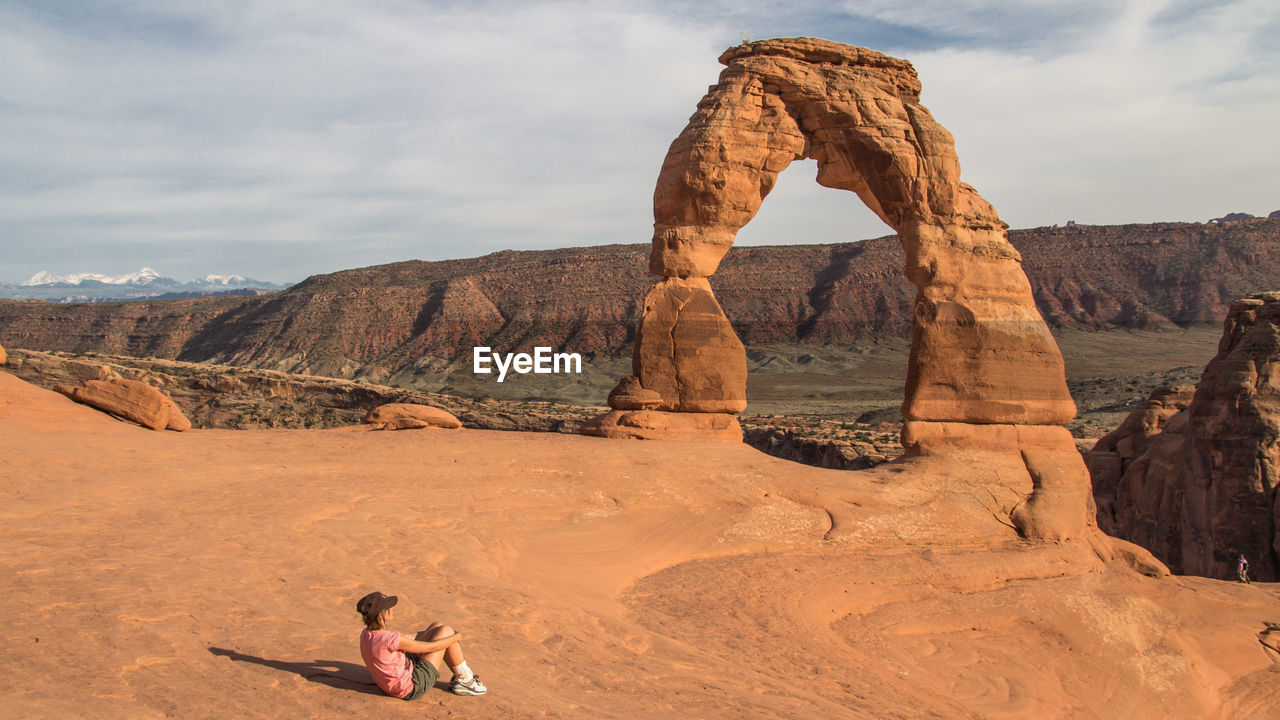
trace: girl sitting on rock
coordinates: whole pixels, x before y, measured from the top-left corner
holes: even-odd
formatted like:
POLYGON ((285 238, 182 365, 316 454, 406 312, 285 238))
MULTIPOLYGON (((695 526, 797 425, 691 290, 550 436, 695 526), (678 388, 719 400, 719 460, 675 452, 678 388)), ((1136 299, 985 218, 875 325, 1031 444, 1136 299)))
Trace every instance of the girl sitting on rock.
POLYGON ((452 672, 451 691, 459 695, 482 695, 488 691, 465 662, 460 643, 462 636, 447 625, 434 623, 412 637, 386 629, 398 597, 372 591, 357 603, 357 611, 362 615, 366 628, 360 633, 360 646, 362 657, 375 682, 387 695, 408 700, 417 699, 433 686, 447 662, 452 672))

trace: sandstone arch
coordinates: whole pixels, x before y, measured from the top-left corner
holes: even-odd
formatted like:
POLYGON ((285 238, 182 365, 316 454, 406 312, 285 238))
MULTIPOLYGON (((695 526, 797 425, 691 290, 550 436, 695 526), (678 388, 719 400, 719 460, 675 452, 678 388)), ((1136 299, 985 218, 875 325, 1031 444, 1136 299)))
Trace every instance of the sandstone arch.
POLYGON ((754 216, 782 170, 799 158, 816 159, 820 185, 852 191, 900 235, 907 257, 906 273, 918 290, 904 407, 904 446, 921 455, 974 445, 1021 454, 1036 489, 1014 516, 1024 533, 1039 537, 1067 537, 1085 526, 1089 477, 1063 425, 1076 411, 1066 386, 1061 354, 1036 308, 1018 253, 1007 240, 1006 227, 992 206, 961 180, 952 137, 919 102, 920 83, 910 63, 869 50, 811 38, 765 40, 730 48, 719 59, 727 66, 667 153, 655 191, 651 271, 662 278, 648 294, 633 354, 633 372, 643 390, 661 396, 657 409, 631 409, 626 395, 611 395, 612 412, 593 421, 584 431, 607 436, 653 437, 699 435, 741 440, 735 414, 745 408, 746 355, 707 283, 738 232, 754 216))

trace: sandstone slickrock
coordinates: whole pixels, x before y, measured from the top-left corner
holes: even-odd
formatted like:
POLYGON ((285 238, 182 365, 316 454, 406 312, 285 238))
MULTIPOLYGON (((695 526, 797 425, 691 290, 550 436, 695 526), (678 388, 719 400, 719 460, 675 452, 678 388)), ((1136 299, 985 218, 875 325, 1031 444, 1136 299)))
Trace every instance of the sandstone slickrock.
POLYGON ((406 403, 388 403, 373 409, 363 419, 364 423, 374 425, 374 429, 393 430, 432 427, 447 429, 457 429, 462 427, 461 422, 450 413, 444 410, 425 405, 406 403))
POLYGON ((1027 537, 1056 541, 1081 537, 1087 521, 1084 510, 1089 506, 1087 471, 1068 429, 1056 426, 927 422, 908 420, 902 430, 902 445, 907 456, 946 456, 957 462, 966 462, 966 457, 990 453, 1005 455, 1020 455, 1025 472, 1024 485, 1029 490, 1024 499, 1009 508, 1009 515, 1014 525, 1027 537))
POLYGON ((7 361, 7 355, 2 345, 0 345, 0 365, 4 365, 7 361))
MULTIPOLYGON (((1167 420, 1158 434, 1139 441, 1149 447, 1128 465, 1115 488, 1113 533, 1148 548, 1176 572, 1222 578, 1234 577, 1234 559, 1240 552, 1249 557, 1251 576, 1268 581, 1280 578, 1277 555, 1280 551, 1280 506, 1276 504, 1277 464, 1280 460, 1280 292, 1254 294, 1231 304, 1217 354, 1207 365, 1189 405, 1167 420)), ((1116 453, 1105 440, 1091 453, 1093 466, 1113 472, 1107 453, 1116 453)), ((1125 421, 1122 428, 1142 428, 1156 411, 1144 404, 1125 421)))
POLYGON ((1132 464, 1149 449, 1174 416, 1190 404, 1195 390, 1194 385, 1156 386, 1145 401, 1132 411, 1117 428, 1097 442, 1084 457, 1092 479, 1093 493, 1098 509, 1098 524, 1103 531, 1112 534, 1115 527, 1115 497, 1120 479, 1132 464))
POLYGON ((1258 638, 1268 656, 1274 664, 1280 665, 1280 627, 1270 626, 1266 629, 1258 633, 1258 638))
MULTIPOLYGON (((902 414, 908 421, 902 445, 923 454, 952 442, 994 444, 1004 453, 1017 453, 1025 465, 1029 494, 1010 516, 1026 537, 1054 540, 1072 538, 1089 531, 1088 475, 1063 425, 1076 411, 1067 389, 1062 356, 1037 309, 1021 260, 994 208, 961 179, 952 137, 920 103, 920 83, 910 63, 869 50, 805 37, 747 43, 729 49, 719 58, 726 68, 667 152, 654 194, 654 225, 649 270, 664 279, 648 295, 634 353, 633 374, 663 397, 663 411, 739 411, 738 406, 700 402, 737 400, 737 388, 722 381, 737 378, 728 356, 742 352, 720 332, 705 330, 680 337, 671 305, 696 291, 705 297, 707 325, 716 325, 722 314, 705 279, 715 273, 740 229, 753 218, 782 170, 802 157, 817 160, 819 185, 852 191, 898 234, 905 254, 906 275, 916 288, 912 342, 902 414), (708 346, 710 358, 699 355, 690 341, 708 346), (680 393, 685 385, 699 389, 692 401, 680 393)), ((583 429, 601 435, 620 426, 616 411, 583 429)))
POLYGON ((106 380, 86 380, 81 386, 71 389, 69 397, 77 402, 88 405, 154 430, 170 429, 183 432, 192 426, 174 402, 158 390, 142 382, 117 378, 106 380))

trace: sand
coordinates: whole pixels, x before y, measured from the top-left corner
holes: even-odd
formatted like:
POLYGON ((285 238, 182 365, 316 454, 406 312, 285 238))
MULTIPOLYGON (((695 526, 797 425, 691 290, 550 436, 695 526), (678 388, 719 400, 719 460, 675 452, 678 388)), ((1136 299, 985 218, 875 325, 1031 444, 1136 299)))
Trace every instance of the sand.
POLYGON ((111 418, 0 372, 0 581, 6 608, 0 619, 0 716, 31 718, 302 718, 335 717, 582 718, 1280 718, 1280 673, 1255 638, 1264 620, 1280 621, 1278 587, 1189 578, 1153 579, 1099 560, 1086 543, 1033 544, 1022 541, 991 509, 999 501, 974 478, 999 470, 999 459, 894 463, 858 473, 802 467, 739 445, 636 441, 485 431, 150 431, 111 418), (491 690, 485 697, 456 697, 436 689, 412 704, 379 695, 360 661, 355 600, 374 589, 401 596, 393 628, 409 632, 440 620, 461 629, 470 663, 491 690))

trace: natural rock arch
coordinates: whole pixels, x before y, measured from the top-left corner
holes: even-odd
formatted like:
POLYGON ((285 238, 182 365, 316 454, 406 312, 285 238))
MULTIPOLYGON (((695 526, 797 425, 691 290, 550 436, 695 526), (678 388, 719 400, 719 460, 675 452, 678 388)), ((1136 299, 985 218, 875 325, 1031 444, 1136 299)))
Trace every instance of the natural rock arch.
POLYGON ((994 208, 961 180, 952 137, 919 102, 920 83, 910 63, 869 50, 816 39, 770 39, 731 48, 719 58, 727 66, 667 153, 655 192, 651 271, 663 279, 648 293, 633 355, 634 379, 624 381, 609 397, 613 411, 589 423, 584 433, 627 437, 712 437, 741 440, 735 413, 745 409, 745 352, 707 283, 740 229, 753 218, 781 172, 796 159, 815 158, 820 185, 856 192, 872 211, 897 231, 907 256, 906 273, 918 290, 905 398, 903 441, 909 452, 928 454, 975 446, 1021 454, 1036 489, 1013 517, 1025 535, 1066 538, 1086 526, 1088 475, 1063 425, 1076 411, 1067 389, 1061 355, 1035 304, 1020 258, 994 208))

